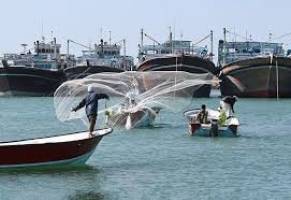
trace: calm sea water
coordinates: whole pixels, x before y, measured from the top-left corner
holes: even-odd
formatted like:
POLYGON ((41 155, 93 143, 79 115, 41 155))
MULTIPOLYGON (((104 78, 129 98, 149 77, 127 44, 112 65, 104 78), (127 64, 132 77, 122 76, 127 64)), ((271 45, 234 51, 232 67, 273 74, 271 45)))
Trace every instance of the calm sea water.
MULTIPOLYGON (((85 167, 64 169, 12 171, 0 171, 0 199, 7 200, 30 199, 34 200, 45 199, 67 199, 71 200, 90 199, 106 200, 111 199, 204 199, 291 199, 291 100, 245 99, 240 99, 236 105, 236 111, 241 123, 240 131, 241 137, 237 138, 215 138, 191 137, 187 135, 186 124, 182 114, 162 112, 158 118, 156 127, 149 129, 136 129, 127 132, 123 130, 115 130, 113 134, 104 137, 85 167)), ((82 122, 60 123, 55 116, 53 104, 53 98, 0 98, 0 119, 1 141, 11 140, 58 134, 84 129, 82 122)), ((202 102, 210 107, 217 108, 219 101, 218 97, 208 99, 197 99, 192 102, 192 108, 199 107, 202 102)))

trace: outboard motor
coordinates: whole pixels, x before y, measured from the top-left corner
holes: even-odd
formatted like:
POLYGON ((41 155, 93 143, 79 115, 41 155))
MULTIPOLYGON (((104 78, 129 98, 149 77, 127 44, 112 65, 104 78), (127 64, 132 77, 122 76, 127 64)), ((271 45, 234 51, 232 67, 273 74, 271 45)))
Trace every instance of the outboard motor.
POLYGON ((219 132, 218 125, 218 121, 216 120, 211 120, 211 128, 209 132, 209 136, 212 137, 217 137, 218 135, 218 130, 219 132))

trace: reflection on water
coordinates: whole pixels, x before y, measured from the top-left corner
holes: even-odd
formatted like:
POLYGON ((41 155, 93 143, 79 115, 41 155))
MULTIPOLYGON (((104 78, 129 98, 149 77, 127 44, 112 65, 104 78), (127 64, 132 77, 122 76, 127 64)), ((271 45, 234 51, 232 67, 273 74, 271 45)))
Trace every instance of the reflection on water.
POLYGON ((90 172, 99 173, 99 170, 97 169, 92 166, 86 165, 82 165, 78 166, 61 166, 57 167, 53 166, 42 167, 38 167, 18 168, 1 168, 0 171, 0 175, 10 174, 19 175, 24 175, 41 174, 45 175, 45 174, 49 175, 50 174, 59 174, 57 173, 64 174, 69 174, 75 172, 80 172, 78 173, 86 172, 90 172))
POLYGON ((69 196, 68 199, 69 200, 105 200, 105 196, 101 193, 93 191, 87 192, 78 191, 76 192, 75 193, 75 194, 69 196))

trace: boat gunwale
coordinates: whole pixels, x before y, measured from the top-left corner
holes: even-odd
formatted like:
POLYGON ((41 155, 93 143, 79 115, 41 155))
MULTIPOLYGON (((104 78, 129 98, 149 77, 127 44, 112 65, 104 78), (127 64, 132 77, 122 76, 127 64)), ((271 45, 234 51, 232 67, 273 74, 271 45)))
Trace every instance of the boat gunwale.
POLYGON ((17 70, 18 69, 20 70, 29 69, 34 72, 41 71, 47 72, 58 73, 61 75, 62 75, 63 71, 63 69, 49 69, 36 67, 32 67, 23 65, 17 65, 19 66, 15 66, 1 67, 0 69, 6 70, 9 69, 17 70))
POLYGON ((54 144, 64 143, 69 142, 79 141, 89 139, 93 139, 97 137, 102 137, 107 135, 113 132, 113 129, 111 128, 104 128, 102 129, 97 129, 93 131, 96 132, 103 130, 108 130, 110 131, 106 132, 103 134, 102 135, 96 134, 95 133, 93 137, 83 138, 78 138, 75 140, 67 141, 63 141, 57 142, 59 141, 53 142, 35 143, 16 144, 10 144, 12 143, 16 143, 27 142, 31 141, 32 142, 38 140, 43 140, 55 138, 72 135, 75 135, 88 132, 89 131, 80 131, 69 133, 62 134, 58 135, 46 136, 35 138, 18 140, 4 141, 0 141, 0 148, 3 147, 16 146, 35 145, 54 144))
MULTIPOLYGON (((214 74, 216 68, 214 63, 210 60, 206 58, 202 58, 202 57, 196 55, 178 54, 170 54, 172 55, 167 55, 163 56, 163 55, 155 57, 151 57, 142 62, 137 65, 137 71, 152 71, 149 69, 141 69, 146 63, 151 62, 156 59, 166 59, 177 58, 181 58, 181 59, 185 57, 187 60, 187 58, 192 59, 196 59, 200 61, 202 61, 206 63, 208 69, 205 69, 208 71, 213 74, 214 74), (209 69, 212 68, 214 69, 209 69)), ((180 62, 179 64, 181 64, 180 62)), ((146 68, 145 66, 144 68, 146 68)))

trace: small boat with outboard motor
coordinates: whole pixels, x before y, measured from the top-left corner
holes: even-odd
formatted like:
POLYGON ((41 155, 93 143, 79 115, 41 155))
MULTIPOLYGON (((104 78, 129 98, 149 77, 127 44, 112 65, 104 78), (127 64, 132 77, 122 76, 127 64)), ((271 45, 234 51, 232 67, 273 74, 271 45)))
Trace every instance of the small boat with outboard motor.
POLYGON ((238 137, 238 132, 239 122, 238 118, 234 116, 234 112, 233 107, 236 101, 236 97, 225 97, 220 101, 220 105, 219 110, 208 109, 207 108, 205 112, 207 117, 205 121, 201 123, 200 117, 201 109, 195 109, 184 112, 184 115, 187 119, 189 127, 189 134, 192 135, 206 136, 215 137, 219 136, 226 137, 238 137))
POLYGON ((0 142, 0 169, 15 168, 45 167, 77 166, 84 164, 89 158, 93 153, 96 147, 103 137, 111 133, 114 129, 108 128, 103 129, 95 130, 90 136, 88 131, 77 132, 68 134, 47 137, 24 140, 5 142, 0 142))

